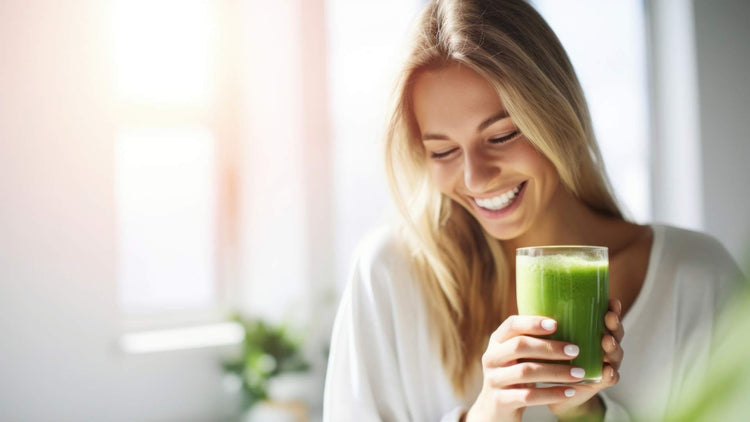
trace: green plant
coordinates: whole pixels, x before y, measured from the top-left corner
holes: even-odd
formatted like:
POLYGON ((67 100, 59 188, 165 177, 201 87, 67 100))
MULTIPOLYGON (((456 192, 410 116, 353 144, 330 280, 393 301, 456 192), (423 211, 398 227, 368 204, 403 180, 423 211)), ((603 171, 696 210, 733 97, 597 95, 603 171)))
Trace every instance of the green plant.
POLYGON ((233 374, 242 380, 243 409, 248 409, 259 401, 268 399, 268 382, 272 378, 285 373, 308 371, 310 365, 301 354, 301 341, 290 334, 287 327, 283 325, 273 325, 260 319, 251 319, 245 318, 238 314, 233 314, 230 319, 244 326, 245 335, 240 355, 225 360, 222 364, 222 368, 226 373, 233 374))

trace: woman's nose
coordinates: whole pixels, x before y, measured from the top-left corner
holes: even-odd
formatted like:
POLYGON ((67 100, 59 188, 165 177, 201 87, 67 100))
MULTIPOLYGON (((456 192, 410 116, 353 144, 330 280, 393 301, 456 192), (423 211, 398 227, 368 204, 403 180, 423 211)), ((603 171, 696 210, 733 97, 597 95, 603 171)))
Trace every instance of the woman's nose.
POLYGON ((501 170, 499 165, 488 157, 484 156, 481 152, 465 153, 464 172, 465 185, 471 192, 480 193, 485 192, 490 185, 491 181, 495 179, 501 170))

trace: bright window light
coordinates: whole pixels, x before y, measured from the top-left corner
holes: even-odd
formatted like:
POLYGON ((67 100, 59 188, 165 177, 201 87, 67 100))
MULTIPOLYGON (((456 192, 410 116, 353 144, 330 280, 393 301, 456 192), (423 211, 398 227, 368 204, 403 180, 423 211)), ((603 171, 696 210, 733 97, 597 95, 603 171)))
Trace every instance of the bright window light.
POLYGON ((121 132, 116 141, 116 172, 115 179, 118 238, 118 271, 120 304, 123 310, 133 313, 182 309, 204 308, 213 305, 216 297, 215 244, 215 203, 214 138, 206 129, 134 129, 121 132))
POLYGON ((120 346, 125 352, 136 354, 149 353, 206 347, 237 344, 243 340, 245 332, 241 324, 233 322, 228 322, 209 325, 132 333, 124 335, 120 341, 120 346))
POLYGON ((116 82, 117 94, 123 100, 140 103, 157 103, 200 104, 206 100, 210 90, 211 74, 213 56, 210 46, 213 19, 209 1, 203 0, 116 0, 114 11, 116 82))

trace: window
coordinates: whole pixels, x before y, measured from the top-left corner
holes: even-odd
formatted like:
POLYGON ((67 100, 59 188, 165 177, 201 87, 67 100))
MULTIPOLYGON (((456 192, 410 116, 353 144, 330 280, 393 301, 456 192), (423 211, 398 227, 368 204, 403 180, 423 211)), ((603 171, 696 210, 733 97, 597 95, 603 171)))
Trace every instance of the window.
POLYGON ((205 322, 225 304, 228 285, 224 272, 232 240, 227 227, 232 225, 232 153, 237 137, 237 120, 232 118, 229 92, 237 91, 229 75, 233 65, 224 47, 231 37, 221 37, 233 29, 227 3, 207 0, 116 0, 113 10, 115 85, 118 118, 115 152, 115 178, 119 303, 128 321, 148 321, 140 324, 151 327, 157 319, 171 323, 182 323, 192 319, 205 322))

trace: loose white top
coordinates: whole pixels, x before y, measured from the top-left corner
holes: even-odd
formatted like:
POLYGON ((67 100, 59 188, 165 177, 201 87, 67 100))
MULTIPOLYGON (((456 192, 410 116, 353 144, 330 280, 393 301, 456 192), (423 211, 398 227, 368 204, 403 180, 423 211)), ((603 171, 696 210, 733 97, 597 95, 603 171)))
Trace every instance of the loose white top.
MULTIPOLYGON (((381 229, 367 237, 360 245, 350 280, 343 294, 333 330, 324 400, 324 421, 457 421, 462 411, 469 407, 474 399, 463 400, 455 395, 431 340, 430 326, 418 281, 411 272, 407 252, 390 229, 381 229)), ((607 410, 605 420, 659 420, 681 391, 686 381, 702 374, 706 370, 717 314, 741 279, 738 267, 720 243, 707 235, 666 226, 653 225, 654 237, 647 274, 641 292, 623 320, 625 335, 622 344, 625 354, 620 370, 621 381, 602 394, 607 410)), ((556 421, 546 406, 529 407, 524 414, 524 421, 556 421)), ((481 388, 481 377, 476 380, 476 394, 481 388)))

